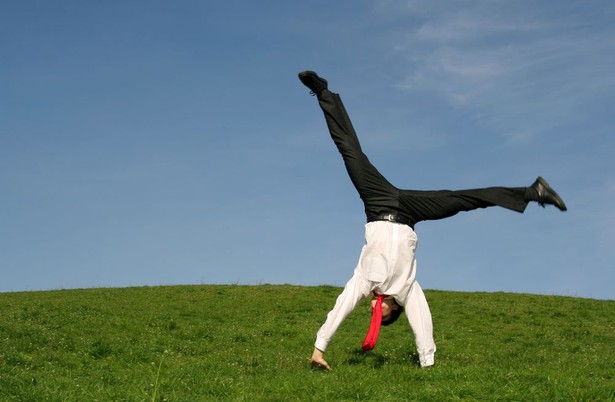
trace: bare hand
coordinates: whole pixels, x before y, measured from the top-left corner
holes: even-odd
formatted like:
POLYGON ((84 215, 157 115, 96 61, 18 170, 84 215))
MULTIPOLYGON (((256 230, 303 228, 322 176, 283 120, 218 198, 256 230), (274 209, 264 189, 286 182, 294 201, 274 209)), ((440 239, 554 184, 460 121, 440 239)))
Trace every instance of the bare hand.
POLYGON ((323 357, 324 353, 318 349, 315 348, 312 355, 310 359, 310 363, 313 368, 321 369, 327 371, 332 371, 332 368, 330 366, 323 357))

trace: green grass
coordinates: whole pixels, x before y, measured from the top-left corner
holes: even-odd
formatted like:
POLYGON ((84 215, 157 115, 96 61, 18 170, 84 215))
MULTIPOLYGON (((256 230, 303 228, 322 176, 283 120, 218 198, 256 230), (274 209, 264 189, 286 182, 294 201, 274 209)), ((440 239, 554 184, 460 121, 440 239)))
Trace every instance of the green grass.
POLYGON ((405 319, 382 330, 377 348, 366 354, 359 348, 370 321, 366 300, 339 329, 325 356, 335 369, 330 373, 309 369, 308 361, 316 332, 341 289, 337 287, 257 286, 188 286, 74 290, 0 294, 0 401, 292 401, 296 400, 433 401, 463 400, 506 401, 615 401, 615 302, 563 297, 497 293, 425 291, 433 313, 437 346, 436 367, 420 370, 413 339, 405 319))

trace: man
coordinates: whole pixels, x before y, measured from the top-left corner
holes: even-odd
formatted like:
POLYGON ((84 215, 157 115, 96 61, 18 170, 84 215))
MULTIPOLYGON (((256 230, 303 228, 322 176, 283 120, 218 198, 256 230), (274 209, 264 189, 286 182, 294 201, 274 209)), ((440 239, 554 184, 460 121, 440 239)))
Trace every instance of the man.
MULTIPOLYGON (((299 79, 317 98, 324 115, 331 137, 341 155, 350 178, 364 204, 367 221, 365 228, 365 242, 353 275, 338 298, 333 309, 318 332, 311 360, 312 366, 327 370, 332 369, 324 357, 324 353, 331 339, 345 318, 352 312, 359 300, 370 295, 387 295, 382 304, 382 323, 386 325, 397 318, 404 308, 410 325, 414 334, 421 367, 433 366, 436 347, 433 339, 431 314, 422 289, 416 280, 416 265, 415 254, 417 238, 413 228, 415 224, 422 221, 443 219, 463 211, 498 206, 522 213, 530 201, 538 202, 543 207, 547 204, 554 205, 562 211, 567 209, 563 201, 541 176, 529 187, 495 187, 453 191, 449 190, 423 191, 398 189, 386 180, 370 162, 364 153, 339 95, 328 90, 328 82, 312 71, 299 72, 299 79)), ((378 302, 372 300, 372 308, 378 302)))

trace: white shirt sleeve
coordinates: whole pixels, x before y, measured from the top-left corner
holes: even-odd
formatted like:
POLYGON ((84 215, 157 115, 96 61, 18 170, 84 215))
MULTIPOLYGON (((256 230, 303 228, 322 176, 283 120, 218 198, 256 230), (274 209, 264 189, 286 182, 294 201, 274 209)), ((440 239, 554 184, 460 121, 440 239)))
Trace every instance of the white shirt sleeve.
POLYGON ((347 283, 343 291, 337 298, 334 308, 328 313, 326 321, 318 331, 316 341, 314 346, 318 349, 324 352, 333 336, 343 321, 354 309, 359 301, 370 293, 371 287, 369 282, 356 272, 353 276, 347 283))

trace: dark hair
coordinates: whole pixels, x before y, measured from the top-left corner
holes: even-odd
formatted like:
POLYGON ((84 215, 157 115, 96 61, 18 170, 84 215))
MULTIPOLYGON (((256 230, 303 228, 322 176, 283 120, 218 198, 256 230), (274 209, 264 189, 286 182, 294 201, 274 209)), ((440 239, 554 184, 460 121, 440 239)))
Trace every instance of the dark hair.
POLYGON ((384 317, 381 323, 382 326, 387 326, 397 321, 404 310, 404 308, 400 305, 395 302, 395 304, 399 307, 395 309, 392 309, 390 313, 387 317, 385 321, 384 317))

